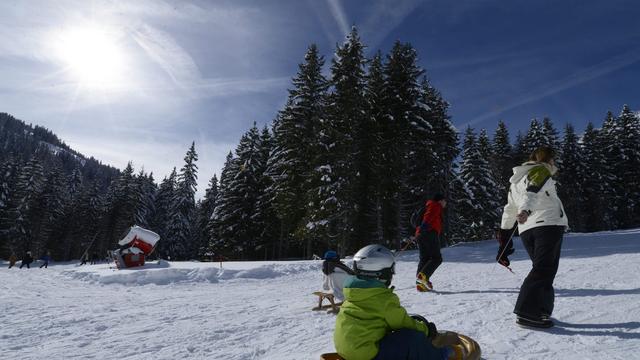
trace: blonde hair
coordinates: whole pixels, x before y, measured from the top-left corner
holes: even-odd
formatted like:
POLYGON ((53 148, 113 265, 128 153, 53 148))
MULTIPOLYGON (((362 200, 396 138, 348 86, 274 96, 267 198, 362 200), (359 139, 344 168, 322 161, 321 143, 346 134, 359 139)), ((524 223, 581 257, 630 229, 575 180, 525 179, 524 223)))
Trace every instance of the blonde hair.
POLYGON ((529 161, 541 162, 548 163, 552 160, 553 160, 555 156, 555 151, 550 147, 546 146, 542 146, 533 151, 529 157, 529 161))

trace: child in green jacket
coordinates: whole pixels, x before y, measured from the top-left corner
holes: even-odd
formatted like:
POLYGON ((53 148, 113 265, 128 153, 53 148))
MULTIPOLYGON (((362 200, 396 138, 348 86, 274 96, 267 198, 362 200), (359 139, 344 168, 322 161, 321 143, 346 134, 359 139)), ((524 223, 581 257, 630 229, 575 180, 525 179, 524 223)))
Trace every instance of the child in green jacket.
POLYGON ((344 290, 345 300, 337 317, 334 341, 337 352, 346 360, 440 360, 461 358, 459 351, 454 347, 436 348, 431 342, 437 335, 437 328, 433 323, 419 321, 409 316, 406 311, 400 304, 398 297, 389 286, 394 272, 395 261, 393 253, 382 245, 369 245, 358 251, 354 257, 353 266, 356 275, 345 282, 344 290))

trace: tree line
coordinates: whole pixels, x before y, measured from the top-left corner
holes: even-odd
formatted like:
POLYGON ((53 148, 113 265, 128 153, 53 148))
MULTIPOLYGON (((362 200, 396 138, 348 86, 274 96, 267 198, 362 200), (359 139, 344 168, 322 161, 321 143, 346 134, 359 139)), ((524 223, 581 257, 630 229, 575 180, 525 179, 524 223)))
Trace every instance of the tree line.
POLYGON ((640 119, 625 105, 618 117, 609 112, 599 129, 590 123, 581 137, 567 124, 561 137, 550 119, 532 120, 526 134, 518 133, 513 144, 506 123, 501 120, 491 137, 485 129, 466 128, 461 140, 449 117, 448 105, 420 67, 416 50, 409 44, 397 41, 385 57, 379 51, 370 59, 364 56, 365 47, 354 27, 344 43, 337 46, 326 76, 323 71, 326 61, 314 44, 309 47, 292 82, 287 101, 270 125, 259 130, 255 124, 241 138, 235 150, 229 153, 219 177, 214 174, 202 199, 195 201, 198 156, 193 143, 185 155, 183 166, 156 183, 151 173, 135 172, 130 163, 122 172, 103 170, 93 177, 81 162, 69 162, 66 170, 54 165, 63 153, 77 160, 83 158, 70 150, 53 153, 48 141, 21 141, 32 144, 28 149, 14 150, 5 138, 2 146, 10 151, 0 158, 0 250, 3 255, 28 249, 40 253, 48 248, 56 259, 78 258, 90 244, 97 252, 112 248, 130 225, 137 224, 160 233, 157 256, 179 260, 222 256, 228 259, 264 259, 309 258, 332 247, 344 255, 370 243, 380 243, 396 249, 414 233, 409 217, 432 193, 444 193, 448 199, 442 244, 488 239, 499 224, 513 166, 523 163, 533 148, 549 144, 558 152, 558 185, 573 231, 596 231, 640 226, 640 119))

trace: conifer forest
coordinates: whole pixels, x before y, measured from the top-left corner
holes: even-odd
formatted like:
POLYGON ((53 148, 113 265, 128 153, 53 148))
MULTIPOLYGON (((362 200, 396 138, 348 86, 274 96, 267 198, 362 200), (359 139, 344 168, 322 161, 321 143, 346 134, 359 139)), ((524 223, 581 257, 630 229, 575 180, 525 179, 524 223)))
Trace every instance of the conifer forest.
POLYGON ((121 171, 74 151, 49 130, 23 122, 3 112, 0 116, 0 259, 29 250, 37 256, 49 251, 55 260, 78 259, 87 249, 102 254, 115 247, 123 232, 135 224, 155 231, 162 237, 155 255, 173 260, 225 258, 243 260, 310 258, 332 248, 344 256, 369 243, 381 243, 398 250, 415 232, 409 218, 434 193, 444 193, 448 202, 441 245, 494 238, 506 199, 512 167, 523 163, 534 148, 547 144, 556 150, 558 189, 570 221, 570 232, 589 232, 640 227, 640 116, 624 104, 613 112, 603 108, 603 120, 577 133, 570 123, 558 123, 549 118, 532 119, 526 133, 509 131, 509 119, 501 120, 495 129, 465 127, 457 130, 448 114, 449 104, 430 82, 427 72, 419 64, 417 51, 409 44, 397 41, 387 54, 377 53, 371 58, 365 57, 365 46, 354 28, 328 61, 314 44, 309 46, 290 85, 286 103, 266 128, 251 127, 243 134, 234 150, 229 152, 220 175, 212 177, 202 200, 195 197, 198 174, 198 150, 195 142, 185 151, 184 163, 176 165, 171 174, 153 174, 128 166, 121 171))

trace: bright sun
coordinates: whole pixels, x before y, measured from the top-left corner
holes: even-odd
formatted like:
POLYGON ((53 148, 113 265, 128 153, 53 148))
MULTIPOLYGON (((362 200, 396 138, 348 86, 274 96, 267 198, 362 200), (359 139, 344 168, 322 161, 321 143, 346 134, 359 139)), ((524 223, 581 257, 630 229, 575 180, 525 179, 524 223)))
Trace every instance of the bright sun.
POLYGON ((124 52, 119 44, 117 35, 105 28, 92 25, 90 26, 68 28, 59 32, 55 38, 55 46, 56 55, 64 65, 66 69, 80 85, 95 89, 103 89, 116 86, 124 77, 124 52))

